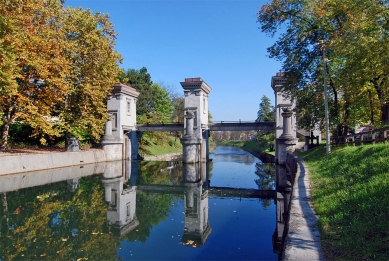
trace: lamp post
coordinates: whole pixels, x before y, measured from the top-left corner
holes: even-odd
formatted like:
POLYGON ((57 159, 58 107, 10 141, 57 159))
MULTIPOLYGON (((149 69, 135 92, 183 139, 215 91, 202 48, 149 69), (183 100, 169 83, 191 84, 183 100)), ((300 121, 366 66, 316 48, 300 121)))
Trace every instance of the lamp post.
POLYGON ((322 47, 323 53, 324 74, 324 88, 325 106, 325 114, 326 132, 326 154, 330 154, 331 152, 329 136, 329 123, 328 104, 328 93, 326 79, 326 62, 325 51, 325 47, 322 47))

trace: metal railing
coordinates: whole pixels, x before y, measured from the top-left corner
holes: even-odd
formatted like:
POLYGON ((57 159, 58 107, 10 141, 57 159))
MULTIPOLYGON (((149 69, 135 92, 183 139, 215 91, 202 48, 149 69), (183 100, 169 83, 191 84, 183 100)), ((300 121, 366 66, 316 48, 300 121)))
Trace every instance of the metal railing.
POLYGON ((334 145, 345 145, 352 144, 353 146, 358 145, 370 144, 374 144, 378 142, 385 143, 387 143, 388 139, 388 136, 389 126, 386 127, 368 131, 364 131, 359 133, 347 135, 343 136, 331 137, 331 144, 334 145))

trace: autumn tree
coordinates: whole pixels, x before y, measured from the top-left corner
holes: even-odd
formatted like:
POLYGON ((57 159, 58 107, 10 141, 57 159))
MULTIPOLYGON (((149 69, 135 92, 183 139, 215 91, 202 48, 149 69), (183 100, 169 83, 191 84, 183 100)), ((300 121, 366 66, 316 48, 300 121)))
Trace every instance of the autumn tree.
MULTIPOLYGON (((0 33, 1 37, 0 44, 0 112, 3 124, 1 150, 6 150, 9 126, 16 121, 28 124, 34 129, 34 134, 45 133, 51 135, 59 135, 61 130, 51 116, 53 106, 64 99, 63 94, 68 92, 68 86, 66 80, 69 62, 64 55, 63 31, 59 17, 62 7, 60 1, 32 1, 22 0, 20 1, 1 1, 0 6, 0 33)), ((41 136, 41 142, 46 143, 45 138, 41 136)))
POLYGON ((65 36, 64 40, 67 44, 66 53, 66 59, 70 64, 69 72, 66 77, 66 81, 68 85, 68 91, 64 96, 64 102, 59 103, 58 114, 64 125, 64 129, 74 137, 81 139, 88 137, 97 142, 104 130, 104 124, 107 120, 106 111, 106 98, 109 94, 113 84, 119 80, 119 70, 118 63, 121 62, 121 55, 115 51, 115 44, 116 34, 107 14, 93 13, 89 10, 68 7, 62 11, 63 29, 65 36))
POLYGON ((31 126, 36 136, 41 136, 40 143, 45 144, 48 137, 61 136, 65 130, 77 138, 87 135, 93 139, 98 140, 103 131, 103 124, 106 120, 106 108, 105 99, 118 75, 118 63, 122 57, 115 51, 115 33, 107 15, 93 14, 88 10, 64 8, 61 1, 26 1, 3 1, 0 5, 0 33, 1 37, 0 46, 0 113, 2 117, 2 140, 1 149, 6 150, 10 123, 19 122, 31 126))

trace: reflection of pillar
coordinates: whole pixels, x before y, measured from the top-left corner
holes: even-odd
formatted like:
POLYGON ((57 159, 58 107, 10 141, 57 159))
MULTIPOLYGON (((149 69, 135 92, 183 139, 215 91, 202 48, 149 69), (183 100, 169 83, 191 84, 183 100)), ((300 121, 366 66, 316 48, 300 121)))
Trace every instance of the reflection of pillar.
POLYGON ((288 175, 286 166, 277 164, 276 167, 276 189, 279 191, 291 191, 292 189, 292 184, 290 179, 291 179, 290 175, 288 175))
MULTIPOLYGON (((181 241, 184 245, 194 247, 199 247, 203 246, 212 230, 209 224, 208 219, 208 190, 203 191, 202 186, 202 181, 193 182, 193 176, 199 177, 201 173, 197 173, 199 174, 187 176, 191 179, 184 179, 183 186, 186 186, 184 197, 185 221, 184 234, 181 241)), ((187 171, 187 173, 192 173, 192 171, 187 171)))
POLYGON ((103 175, 102 181, 105 191, 105 200, 108 204, 107 218, 108 224, 112 226, 115 234, 120 237, 124 236, 138 226, 139 222, 136 218, 135 212, 136 210, 136 186, 130 186, 124 183, 125 179, 125 174, 122 169, 122 162, 113 162, 107 164, 107 168, 103 175))
POLYGON ((80 181, 79 178, 73 178, 75 179, 71 179, 67 180, 67 183, 69 191, 73 192, 79 189, 80 185, 80 181))
POLYGON ((288 221, 289 210, 289 206, 291 194, 290 192, 284 192, 282 193, 277 191, 276 212, 276 228, 274 233, 272 237, 273 247, 273 251, 276 253, 280 254, 283 248, 283 241, 287 231, 286 228, 288 221))

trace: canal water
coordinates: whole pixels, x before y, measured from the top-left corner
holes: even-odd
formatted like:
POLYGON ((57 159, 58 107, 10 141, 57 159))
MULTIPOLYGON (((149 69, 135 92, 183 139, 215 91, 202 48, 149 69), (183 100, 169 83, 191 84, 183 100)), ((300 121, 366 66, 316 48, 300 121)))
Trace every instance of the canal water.
POLYGON ((279 260, 279 246, 273 239, 276 233, 277 221, 277 209, 275 197, 263 196, 253 196, 250 191, 275 190, 275 177, 274 166, 265 164, 245 151, 229 147, 217 147, 211 154, 212 161, 207 164, 189 165, 178 162, 141 162, 137 163, 119 162, 106 165, 86 166, 58 170, 64 180, 52 183, 59 174, 52 170, 40 173, 11 175, 0 178, 1 207, 0 260, 174 260, 279 260), (38 186, 29 186, 29 184, 43 184, 38 186))

